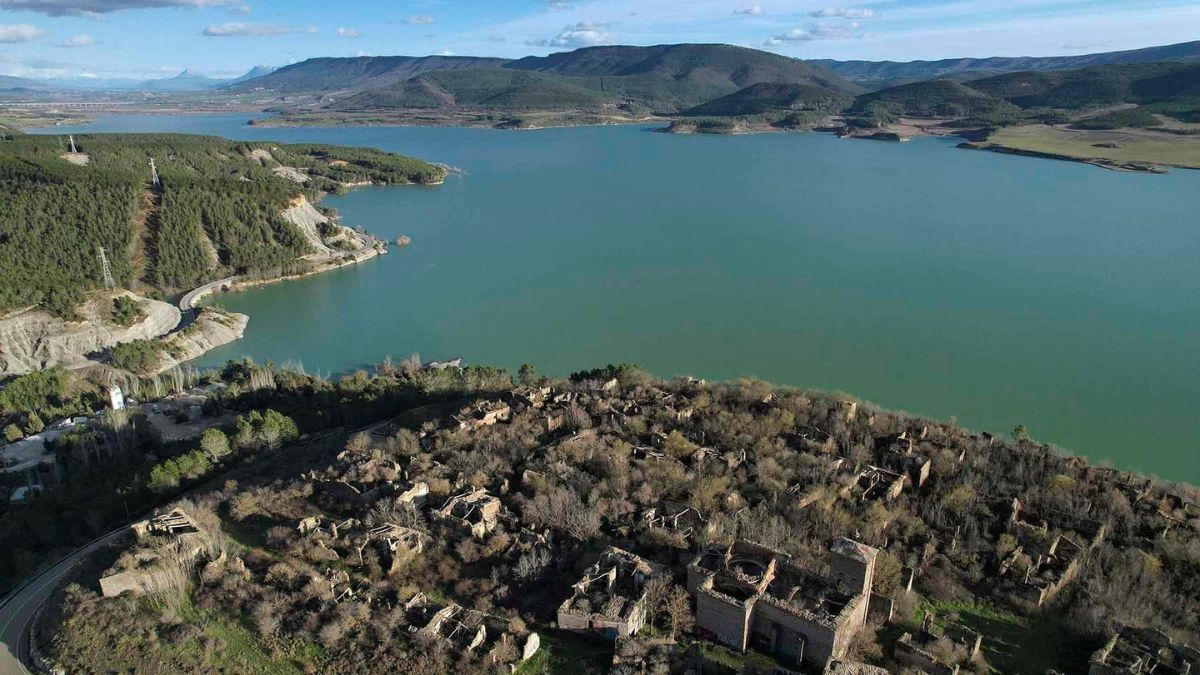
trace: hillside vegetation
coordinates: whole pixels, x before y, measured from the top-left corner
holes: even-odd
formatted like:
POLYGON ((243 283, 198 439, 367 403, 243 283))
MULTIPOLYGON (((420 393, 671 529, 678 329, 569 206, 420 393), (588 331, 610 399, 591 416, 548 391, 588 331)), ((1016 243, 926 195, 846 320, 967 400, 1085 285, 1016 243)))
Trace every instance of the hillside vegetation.
MULTIPOLYGON (((417 109, 544 110, 593 109, 617 105, 627 110, 673 113, 716 99, 757 83, 804 84, 822 88, 834 95, 855 93, 856 86, 820 68, 798 60, 764 52, 725 45, 670 45, 651 47, 594 47, 542 57, 530 57, 498 65, 490 62, 485 68, 461 68, 424 73, 382 86, 375 86, 327 106, 331 110, 349 112, 384 109, 417 109)), ((354 64, 338 64, 336 71, 354 64)))
POLYGON ((532 72, 518 72, 503 70, 466 70, 428 73, 393 85, 368 90, 338 102, 332 108, 347 112, 385 108, 428 109, 462 107, 514 110, 534 109, 547 110, 597 107, 611 100, 599 91, 588 88, 584 80, 532 72))
POLYGON ((1036 107, 1078 109, 1126 103, 1161 103, 1184 102, 1188 99, 1200 99, 1200 65, 1162 64, 1141 64, 1105 66, 1049 73, 1029 72, 1013 73, 970 81, 969 86, 1027 109, 1036 107))
POLYGON ((827 113, 836 113, 850 106, 854 99, 847 94, 816 85, 771 83, 764 82, 751 85, 734 93, 686 110, 682 114, 690 116, 752 116, 803 111, 827 113))
MULTIPOLYGON (((799 60, 753 49, 717 44, 685 44, 644 47, 602 46, 509 61, 460 57, 369 57, 346 59, 311 59, 237 86, 334 96, 320 107, 292 113, 293 119, 356 119, 365 122, 459 118, 518 127, 586 117, 631 119, 647 114, 688 117, 678 126, 697 129, 697 118, 711 118, 705 128, 810 128, 832 114, 847 111, 850 127, 882 127, 902 118, 953 118, 958 126, 1004 126, 1029 123, 1066 124, 1097 107, 1142 104, 1148 113, 1168 115, 1186 123, 1200 118, 1200 42, 1132 51, 1072 57, 953 60, 904 64, 799 60), (869 80, 876 90, 870 91, 843 76, 869 80)), ((1143 115, 1131 119, 1146 127, 1152 121, 1143 115)))
POLYGON ((816 60, 809 62, 825 68, 840 76, 867 86, 879 86, 875 83, 900 83, 975 74, 976 78, 985 74, 1025 71, 1052 71, 1076 69, 1113 64, 1200 61, 1200 40, 1171 45, 1132 50, 1071 56, 1035 57, 958 58, 930 61, 915 61, 907 62, 851 60, 847 61, 827 60, 816 60))
POLYGON ((231 85, 228 89, 234 91, 270 90, 281 93, 355 91, 373 87, 384 86, 412 78, 426 72, 462 69, 478 69, 495 68, 507 63, 506 59, 475 57, 436 56, 418 57, 396 56, 381 57, 313 58, 281 68, 267 75, 231 85))
MULTIPOLYGON (((1122 624, 1158 629, 1182 645, 1200 642, 1200 539, 1197 489, 1094 466, 1030 439, 1022 426, 1003 439, 821 393, 777 388, 758 380, 716 385, 686 378, 660 383, 632 365, 608 366, 552 382, 524 365, 515 389, 508 372, 487 369, 437 371, 384 367, 333 381, 246 363, 230 363, 221 376, 229 387, 205 406, 239 412, 235 427, 172 447, 131 446, 104 454, 107 471, 90 501, 121 518, 120 494, 147 506, 196 486, 179 505, 208 537, 209 553, 150 596, 101 597, 94 591, 97 569, 67 591, 50 656, 66 671, 268 671, 281 663, 305 672, 485 673, 489 672, 610 673, 612 643, 565 633, 557 611, 580 579, 604 579, 587 570, 610 544, 663 567, 661 579, 630 594, 611 578, 585 599, 584 611, 601 617, 646 592, 644 634, 677 638, 676 672, 767 672, 783 656, 759 641, 745 654, 716 647, 712 616, 693 608, 684 584, 695 556, 742 540, 786 554, 801 580, 822 576, 829 543, 844 536, 873 547, 869 592, 894 602, 887 623, 872 617, 844 657, 904 673, 892 647, 902 632, 917 634, 926 609, 943 625, 961 622, 983 633, 982 659, 938 651, 968 673, 1085 672, 1089 656, 1122 624), (451 602, 496 618, 467 648, 449 631, 424 631, 451 602), (441 505, 476 488, 495 498, 489 516, 474 506, 461 517, 491 526, 470 530, 441 505), (513 636, 539 633, 539 654, 522 666, 513 636), (253 652, 253 661, 237 663, 231 650, 204 648, 229 638, 229 625, 239 626, 238 653, 253 652), (371 540, 369 532, 402 533, 424 542, 418 548, 371 540), (902 488, 890 496, 875 491, 882 466, 902 488), (1026 592, 1059 583, 1039 608, 1026 592), (333 430, 390 419, 368 433, 333 430), (491 425, 473 414, 484 409, 506 412, 491 425), (597 652, 602 665, 592 666, 582 655, 597 652), (156 465, 147 471, 142 461, 152 451, 156 465)), ((48 542, 17 538, 20 524, 66 522, 81 506, 67 485, 0 526, 0 580, 25 566, 48 542)), ((133 556, 169 550, 164 536, 131 547, 112 569, 129 569, 133 556)), ((74 448, 89 448, 81 439, 65 452, 73 482, 89 477, 90 467, 74 448)), ((806 602, 813 581, 774 584, 806 602)), ((95 436, 85 440, 105 450, 113 444, 95 436)))
POLYGON ((1018 109, 1013 104, 963 84, 947 80, 935 80, 898 86, 858 97, 849 112, 858 115, 869 115, 883 113, 896 116, 927 117, 942 117, 993 118, 1017 115, 1018 109))
POLYGON ((138 281, 167 294, 231 273, 276 272, 312 250, 301 231, 279 215, 291 199, 306 192, 315 199, 319 192, 341 190, 343 182, 426 183, 441 179, 444 171, 421 161, 373 150, 311 145, 284 146, 181 135, 87 135, 75 137, 80 155, 68 158, 61 138, 19 135, 0 143, 0 312, 35 305, 69 318, 85 291, 103 286, 97 248, 104 247, 116 284, 127 288, 138 281), (282 165, 306 171, 308 178, 303 186, 276 175, 272 170, 282 165), (149 160, 156 159, 162 185, 151 186, 149 160))

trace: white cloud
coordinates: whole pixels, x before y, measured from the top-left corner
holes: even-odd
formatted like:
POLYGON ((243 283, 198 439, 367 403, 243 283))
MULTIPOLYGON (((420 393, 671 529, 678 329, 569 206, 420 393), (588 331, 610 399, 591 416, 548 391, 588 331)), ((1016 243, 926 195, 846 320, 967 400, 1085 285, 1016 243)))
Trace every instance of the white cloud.
POLYGON ((568 26, 552 38, 527 41, 527 44, 534 46, 551 47, 578 48, 612 43, 615 37, 606 31, 612 24, 607 23, 579 22, 572 26, 568 26))
POLYGON ((174 7, 202 7, 240 5, 239 0, 0 0, 0 9, 37 12, 50 16, 60 16, 109 13, 123 10, 174 7))
POLYGON ((336 32, 339 37, 350 39, 361 37, 361 33, 356 29, 353 28, 339 27, 336 32))
POLYGON ((85 34, 80 34, 63 41, 58 46, 67 48, 84 47, 95 45, 96 41, 92 36, 85 34))
POLYGON ((443 49, 440 53, 439 55, 448 57, 457 55, 456 53, 448 49, 443 49))
POLYGON ((761 5, 757 4, 733 10, 734 15, 753 16, 758 16, 763 15, 764 11, 761 5))
POLYGON ((33 41, 44 35, 44 30, 38 27, 28 24, 14 24, 12 25, 0 25, 0 43, 9 44, 33 41))
POLYGON ((809 42, 816 41, 850 39, 860 38, 864 36, 861 30, 861 24, 855 21, 835 24, 824 22, 816 23, 804 28, 796 28, 779 35, 769 38, 765 42, 766 46, 775 46, 786 43, 809 42))
POLYGON ((427 25, 431 25, 435 23, 434 17, 426 15, 413 15, 404 20, 405 23, 412 26, 427 25))
POLYGON ((820 18, 831 18, 864 19, 874 17, 876 14, 874 10, 866 8, 851 8, 828 7, 810 12, 809 16, 820 18))
POLYGON ((250 37, 273 36, 298 33, 317 33, 318 29, 314 27, 298 28, 277 25, 263 24, 254 24, 239 22, 226 22, 228 23, 210 25, 202 31, 202 35, 210 37, 250 37))

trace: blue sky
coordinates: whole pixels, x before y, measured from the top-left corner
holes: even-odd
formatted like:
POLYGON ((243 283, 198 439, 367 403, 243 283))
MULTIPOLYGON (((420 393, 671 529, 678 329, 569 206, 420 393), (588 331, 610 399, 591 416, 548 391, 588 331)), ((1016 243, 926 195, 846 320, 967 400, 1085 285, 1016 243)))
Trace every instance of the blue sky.
POLYGON ((1117 50, 1200 39, 1200 0, 878 0, 870 3, 836 0, 17 0, 0 0, 0 74, 34 77, 158 78, 187 68, 216 77, 236 76, 257 64, 283 65, 315 56, 460 54, 517 57, 601 44, 653 44, 687 42, 721 42, 765 49, 800 58, 903 60, 976 56, 1058 55, 1117 50))

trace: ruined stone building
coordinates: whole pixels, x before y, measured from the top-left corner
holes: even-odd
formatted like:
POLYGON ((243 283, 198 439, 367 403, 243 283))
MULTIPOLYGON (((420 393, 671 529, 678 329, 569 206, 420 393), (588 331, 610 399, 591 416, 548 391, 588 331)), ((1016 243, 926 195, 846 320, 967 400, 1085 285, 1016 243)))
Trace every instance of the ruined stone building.
POLYGON ((912 437, 903 433, 886 446, 879 455, 880 464, 883 468, 906 476, 915 489, 920 489, 928 479, 931 471, 932 462, 928 456, 918 451, 912 437))
POLYGON ((595 632, 612 639, 635 635, 647 619, 645 586, 648 581, 666 573, 663 567, 624 550, 610 546, 601 555, 599 560, 585 571, 584 575, 573 587, 572 595, 561 604, 558 610, 558 624, 561 629, 583 632, 595 632))
POLYGON ((922 630, 916 633, 903 633, 894 645, 893 658, 898 664, 929 675, 957 675, 961 667, 976 658, 982 647, 982 635, 964 626, 953 624, 940 628, 933 624, 933 616, 926 612, 922 630))
POLYGON ((908 478, 903 474, 880 467, 870 466, 858 474, 853 483, 843 492, 844 496, 852 497, 857 501, 864 501, 877 500, 892 501, 902 493, 908 478))
POLYGON ((450 497, 443 506, 432 514, 435 521, 443 526, 467 536, 482 538, 496 528, 501 508, 500 500, 481 488, 474 488, 466 492, 450 497))
POLYGON ((126 592, 137 593, 154 593, 181 585, 189 578, 192 564, 206 551, 206 537, 188 514, 180 509, 133 524, 131 528, 138 545, 119 559, 114 567, 98 581, 104 597, 116 596, 126 592))
POLYGON ((830 661, 844 656, 851 640, 865 624, 869 605, 877 550, 844 538, 834 542, 829 551, 829 572, 824 576, 802 569, 782 553, 748 542, 736 542, 724 549, 706 551, 697 556, 688 567, 688 589, 696 598, 695 624, 698 631, 742 652, 751 646, 796 664, 805 663, 824 668, 830 661))
POLYGON ((512 407, 508 404, 501 401, 481 401, 465 408, 452 417, 457 424, 459 429, 466 430, 473 430, 503 422, 510 421, 512 414, 512 407))
POLYGON ((455 603, 439 608, 429 604, 423 594, 419 593, 406 603, 405 608, 413 631, 419 639, 444 641, 455 653, 481 653, 495 665, 511 673, 522 663, 532 657, 540 648, 540 636, 535 632, 515 633, 503 618, 464 608, 455 603))
POLYGON ((1016 599, 1039 607, 1051 599, 1078 575, 1084 550, 1075 542, 1063 535, 1058 535, 1040 552, 1035 549, 1027 550, 1020 545, 1001 561, 999 588, 1016 599))
POLYGON ((657 506, 646 509, 642 514, 642 521, 650 529, 664 529, 685 537, 689 536, 698 529, 704 527, 706 521, 702 514, 694 508, 687 505, 674 502, 666 501, 657 506))
POLYGON ((1031 543, 1039 541, 1049 544, 1053 539, 1048 536, 1053 529, 1068 534, 1082 547, 1090 550, 1102 541, 1107 532, 1106 527, 1098 521, 1080 517, 1067 513, 1058 511, 1032 512, 1018 499, 1014 498, 1010 505, 1010 513, 1008 521, 1008 529, 1024 546, 1029 547, 1031 543))
POLYGON ((1200 650, 1175 643, 1161 631, 1124 627, 1091 657, 1089 675, 1120 675, 1127 674, 1180 675, 1200 672, 1200 650))
POLYGON ((1101 541, 1106 533, 1106 528, 1099 522, 1053 511, 1042 514, 1030 512, 1017 498, 1012 500, 1006 527, 1020 545, 1000 561, 999 568, 1000 573, 999 588, 1017 600, 1039 607, 1051 599, 1077 576, 1085 555, 1101 541))

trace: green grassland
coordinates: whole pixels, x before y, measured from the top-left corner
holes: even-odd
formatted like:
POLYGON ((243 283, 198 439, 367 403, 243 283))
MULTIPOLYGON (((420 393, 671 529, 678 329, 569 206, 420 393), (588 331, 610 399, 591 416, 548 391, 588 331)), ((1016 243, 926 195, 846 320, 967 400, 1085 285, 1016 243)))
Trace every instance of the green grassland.
POLYGON ((1073 130, 1039 125, 998 129, 988 139, 989 143, 1002 148, 1053 155, 1082 160, 1102 160, 1116 164, 1145 163, 1200 169, 1200 137, 1184 136, 1144 131, 1073 130), (1096 147, 1114 145, 1118 147, 1096 147))
POLYGON ((978 604, 968 601, 933 601, 921 596, 912 615, 894 630, 916 631, 920 629, 923 613, 928 610, 934 614, 936 626, 944 626, 948 623, 957 623, 983 635, 982 651, 990 672, 1018 675, 1040 675, 1052 669, 1062 673, 1078 673, 1082 664, 1087 664, 1090 654, 1099 646, 1081 638, 1072 632, 1049 612, 1031 617, 1020 616, 989 604, 978 604))

